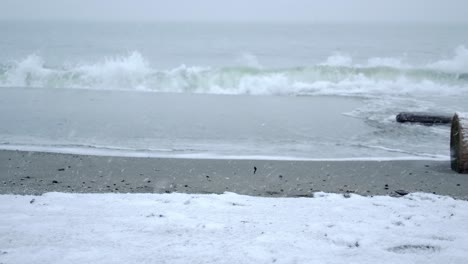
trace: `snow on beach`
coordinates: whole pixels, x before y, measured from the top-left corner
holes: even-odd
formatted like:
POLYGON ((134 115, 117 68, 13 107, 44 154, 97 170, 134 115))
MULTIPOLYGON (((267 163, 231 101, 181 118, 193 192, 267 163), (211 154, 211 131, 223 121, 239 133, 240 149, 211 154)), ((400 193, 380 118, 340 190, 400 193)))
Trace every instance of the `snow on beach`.
POLYGON ((337 194, 315 193, 315 198, 262 198, 226 193, 221 195, 161 194, 82 194, 49 193, 39 196, 0 195, 0 264, 19 263, 443 263, 465 263, 468 256, 468 202, 431 194, 415 193, 399 198, 385 196, 367 197, 356 195, 345 196, 337 194))

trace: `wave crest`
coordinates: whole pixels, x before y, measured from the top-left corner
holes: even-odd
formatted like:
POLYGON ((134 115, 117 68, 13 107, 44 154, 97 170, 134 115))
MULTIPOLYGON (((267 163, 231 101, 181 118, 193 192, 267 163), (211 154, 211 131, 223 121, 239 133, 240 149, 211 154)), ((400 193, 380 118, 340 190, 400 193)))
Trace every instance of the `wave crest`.
POLYGON ((434 63, 428 65, 428 69, 429 68, 446 72, 466 74, 468 73, 468 49, 464 46, 460 46, 455 49, 455 55, 453 58, 449 59, 441 60, 434 63))
POLYGON ((400 58, 370 58, 365 65, 353 64, 352 57, 341 54, 334 54, 323 63, 311 66, 277 69, 264 68, 252 54, 246 54, 244 60, 248 66, 217 68, 182 65, 174 69, 160 70, 153 68, 143 55, 136 51, 124 56, 108 58, 98 63, 56 67, 48 67, 44 59, 36 55, 31 55, 21 61, 0 68, 0 86, 9 87, 34 87, 133 90, 161 92, 231 94, 311 95, 321 94, 334 95, 347 95, 370 96, 380 94, 410 94, 415 92, 455 94, 467 90, 468 49, 460 45, 456 50, 453 58, 437 61, 427 65, 417 66, 406 64, 400 58))

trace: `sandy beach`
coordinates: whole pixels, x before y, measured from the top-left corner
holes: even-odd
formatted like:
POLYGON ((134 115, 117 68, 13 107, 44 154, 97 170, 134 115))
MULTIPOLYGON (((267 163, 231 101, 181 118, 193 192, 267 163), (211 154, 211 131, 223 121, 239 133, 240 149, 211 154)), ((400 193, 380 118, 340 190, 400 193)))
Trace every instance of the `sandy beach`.
POLYGON ((14 151, 0 151, 0 194, 13 194, 38 195, 49 192, 102 193, 114 192, 121 193, 217 193, 232 192, 245 195, 283 197, 312 196, 314 192, 353 193, 364 195, 398 195, 396 191, 433 193, 468 200, 468 177, 451 171, 448 161, 417 161, 413 160, 375 161, 279 161, 257 160, 228 160, 112 157, 14 151))

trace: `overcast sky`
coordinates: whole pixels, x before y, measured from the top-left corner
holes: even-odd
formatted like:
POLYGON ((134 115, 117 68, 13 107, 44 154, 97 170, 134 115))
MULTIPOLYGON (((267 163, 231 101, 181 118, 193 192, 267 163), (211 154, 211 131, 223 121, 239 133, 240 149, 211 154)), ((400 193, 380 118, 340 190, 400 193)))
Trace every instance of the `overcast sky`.
POLYGON ((252 20, 265 21, 310 21, 314 22, 365 21, 405 21, 468 22, 468 0, 165 0, 25 0, 0 0, 0 19, 36 19, 109 20, 157 20, 234 21, 248 21, 252 20))

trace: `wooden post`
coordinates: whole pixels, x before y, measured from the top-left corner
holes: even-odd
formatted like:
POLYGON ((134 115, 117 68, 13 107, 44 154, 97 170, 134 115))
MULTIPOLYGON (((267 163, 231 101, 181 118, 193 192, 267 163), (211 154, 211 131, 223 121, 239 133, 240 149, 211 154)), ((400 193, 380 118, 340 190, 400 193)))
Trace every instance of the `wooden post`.
POLYGON ((455 171, 462 173, 468 173, 468 114, 456 113, 453 118, 452 122, 451 131, 450 145, 451 155, 451 168, 455 171))

